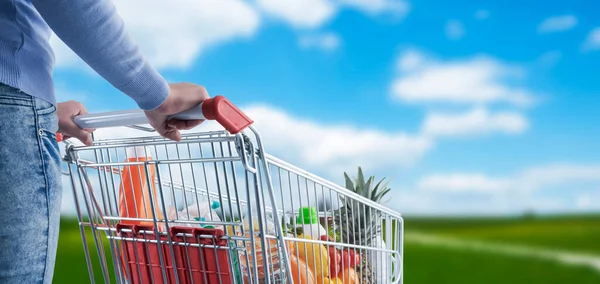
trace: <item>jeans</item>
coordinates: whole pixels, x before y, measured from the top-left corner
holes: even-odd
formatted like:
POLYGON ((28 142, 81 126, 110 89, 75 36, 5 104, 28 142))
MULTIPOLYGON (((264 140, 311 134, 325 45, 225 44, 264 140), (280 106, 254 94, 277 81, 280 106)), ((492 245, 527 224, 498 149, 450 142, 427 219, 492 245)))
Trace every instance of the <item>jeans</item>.
POLYGON ((56 255, 60 217, 61 187, 60 164, 60 154, 55 134, 58 129, 58 120, 55 106, 43 100, 35 98, 7 85, 0 84, 0 283, 51 283, 56 255))

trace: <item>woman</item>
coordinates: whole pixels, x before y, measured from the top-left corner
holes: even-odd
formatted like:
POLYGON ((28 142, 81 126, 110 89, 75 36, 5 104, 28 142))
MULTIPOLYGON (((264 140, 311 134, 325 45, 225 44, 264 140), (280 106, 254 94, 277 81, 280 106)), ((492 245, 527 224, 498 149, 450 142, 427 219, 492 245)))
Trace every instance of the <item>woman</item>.
POLYGON ((77 102, 56 103, 52 78, 54 56, 48 41, 52 30, 76 53, 101 76, 137 103, 145 112, 149 122, 161 136, 179 141, 181 129, 189 129, 201 123, 197 121, 166 120, 168 115, 180 112, 197 105, 209 96, 202 86, 185 83, 169 85, 147 61, 126 32, 123 22, 110 0, 0 0, 0 283, 52 283, 59 228, 61 192, 60 159, 55 133, 60 132, 66 137, 75 137, 90 146, 92 129, 81 129, 74 124, 73 116, 86 113, 85 107, 77 102))

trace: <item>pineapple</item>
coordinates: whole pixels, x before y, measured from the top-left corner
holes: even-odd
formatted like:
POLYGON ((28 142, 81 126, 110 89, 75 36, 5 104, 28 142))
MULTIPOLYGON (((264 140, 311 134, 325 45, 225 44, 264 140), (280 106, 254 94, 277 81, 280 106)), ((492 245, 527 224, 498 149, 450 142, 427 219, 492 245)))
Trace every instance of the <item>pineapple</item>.
MULTIPOLYGON (((342 243, 365 246, 371 246, 375 243, 375 238, 381 231, 381 223, 379 219, 378 212, 370 207, 348 197, 340 197, 341 203, 341 207, 336 210, 334 221, 339 229, 342 243)), ((347 189, 360 195, 377 203, 382 203, 383 198, 391 189, 387 187, 388 183, 382 184, 384 179, 380 180, 373 188, 374 180, 374 175, 365 181, 362 169, 359 167, 357 177, 353 182, 348 175, 344 173, 347 189)), ((366 254, 363 252, 360 257, 361 261, 355 268, 356 272, 360 276, 361 282, 359 283, 368 284, 375 283, 375 275, 371 265, 366 254)))

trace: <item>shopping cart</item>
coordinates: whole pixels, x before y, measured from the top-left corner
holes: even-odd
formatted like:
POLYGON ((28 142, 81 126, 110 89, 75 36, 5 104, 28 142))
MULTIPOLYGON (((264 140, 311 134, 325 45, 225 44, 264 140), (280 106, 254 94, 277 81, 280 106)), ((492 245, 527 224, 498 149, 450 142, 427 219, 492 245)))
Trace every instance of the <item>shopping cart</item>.
POLYGON ((222 96, 207 100, 196 108, 173 116, 182 119, 199 119, 216 120, 225 130, 185 133, 179 142, 164 139, 142 124, 148 124, 141 110, 112 112, 74 117, 81 128, 101 128, 127 126, 132 131, 122 138, 96 139, 92 146, 79 146, 67 139, 65 159, 72 187, 90 282, 121 283, 391 283, 402 283, 403 221, 400 214, 331 182, 266 153, 259 134, 249 118, 222 96))

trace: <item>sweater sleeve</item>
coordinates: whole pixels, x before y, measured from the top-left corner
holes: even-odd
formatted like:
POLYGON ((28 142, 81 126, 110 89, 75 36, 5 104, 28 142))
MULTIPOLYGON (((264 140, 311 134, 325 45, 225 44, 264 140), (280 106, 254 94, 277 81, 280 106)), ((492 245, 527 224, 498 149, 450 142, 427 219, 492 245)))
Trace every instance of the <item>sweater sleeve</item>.
POLYGON ((57 36, 91 67, 100 75, 118 89, 133 99, 141 109, 151 110, 161 105, 169 94, 169 87, 166 81, 149 63, 139 50, 138 46, 134 43, 125 29, 124 23, 111 0, 33 0, 32 2, 38 11, 57 36))

